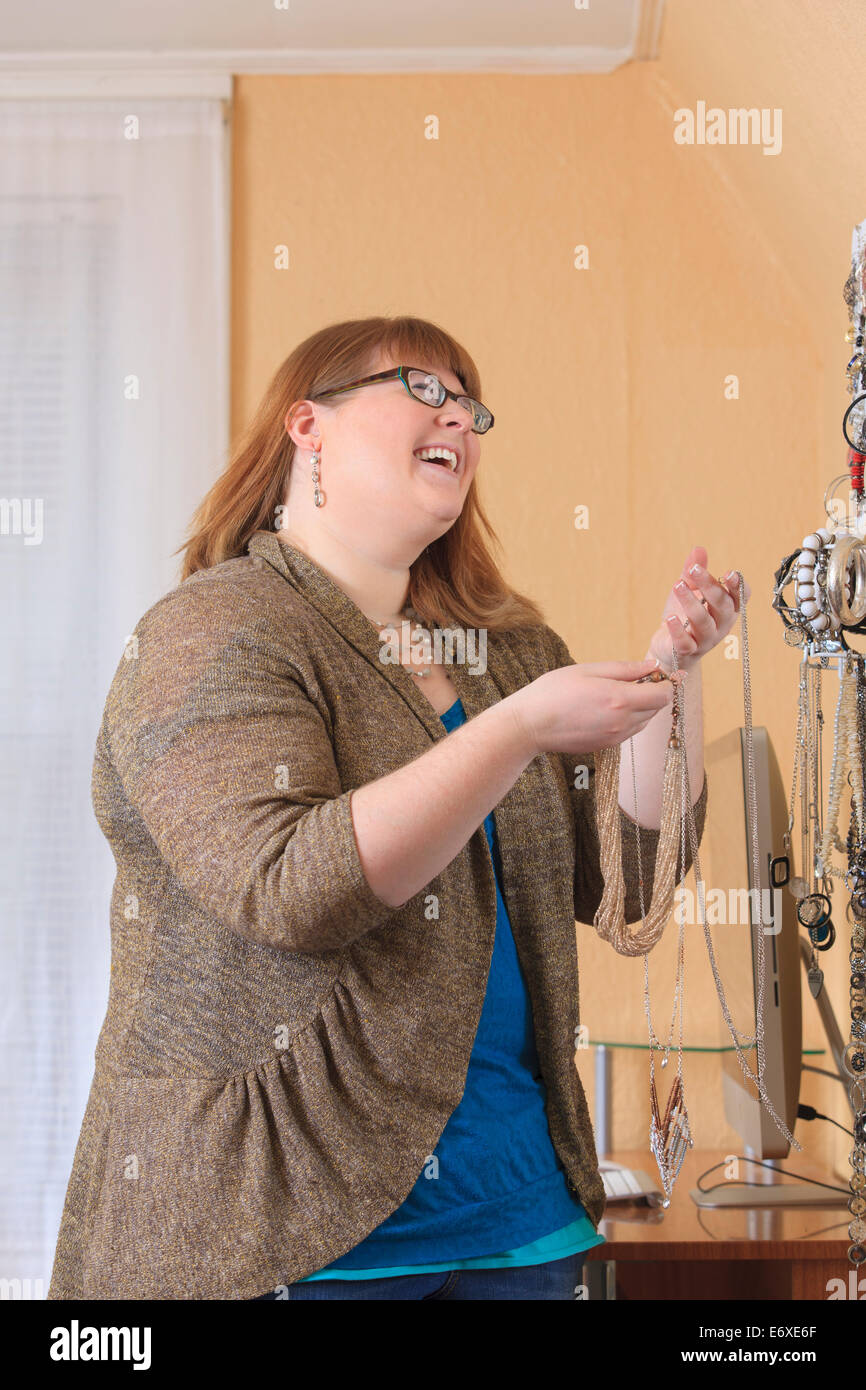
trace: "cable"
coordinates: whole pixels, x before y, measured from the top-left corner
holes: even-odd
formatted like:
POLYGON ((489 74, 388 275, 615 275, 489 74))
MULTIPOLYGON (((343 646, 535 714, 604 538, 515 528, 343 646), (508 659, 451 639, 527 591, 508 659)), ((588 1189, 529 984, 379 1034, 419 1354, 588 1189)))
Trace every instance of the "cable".
POLYGON ((816 1110, 812 1107, 801 1103, 798 1107, 797 1117, 809 1121, 817 1119, 822 1119, 838 1127, 845 1133, 854 1138, 853 1131, 848 1129, 842 1124, 816 1110))
MULTIPOLYGON (((849 1189, 826 1183, 777 1167, 772 1163, 741 1155, 733 1155, 739 1160, 768 1168, 774 1172, 790 1176, 800 1182, 806 1182, 841 1194, 847 1199, 851 1195, 849 1189)), ((698 1190, 707 1195, 718 1188, 733 1185, 764 1187, 768 1184, 738 1179, 728 1179, 709 1188, 701 1187, 701 1180, 709 1173, 730 1161, 726 1158, 713 1165, 698 1176, 696 1183, 698 1190)))

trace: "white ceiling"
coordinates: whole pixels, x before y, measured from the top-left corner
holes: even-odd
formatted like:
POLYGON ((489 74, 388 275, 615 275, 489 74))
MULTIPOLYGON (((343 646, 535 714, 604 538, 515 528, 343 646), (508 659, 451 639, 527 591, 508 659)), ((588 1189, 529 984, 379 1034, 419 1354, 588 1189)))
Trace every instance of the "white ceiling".
POLYGON ((663 0, 432 0, 363 0, 260 0, 255 6, 240 0, 82 0, 60 5, 54 0, 0 1, 0 71, 5 76, 43 71, 60 73, 88 67, 102 72, 145 69, 246 72, 329 72, 472 71, 609 72, 628 60, 656 57, 663 0))

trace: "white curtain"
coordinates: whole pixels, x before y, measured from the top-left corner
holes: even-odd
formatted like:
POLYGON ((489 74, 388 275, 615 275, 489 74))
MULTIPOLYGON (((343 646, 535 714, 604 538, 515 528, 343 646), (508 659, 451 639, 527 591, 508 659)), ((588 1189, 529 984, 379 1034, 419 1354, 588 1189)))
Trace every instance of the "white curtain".
POLYGON ((227 121, 222 100, 0 101, 0 949, 2 1069, 0 1076, 0 1269, 4 1297, 45 1297, 63 1199, 93 1068, 93 1052, 107 1003, 110 956, 108 913, 115 862, 94 818, 90 797, 91 764, 105 697, 128 635, 148 607, 179 581, 180 546, 192 511, 225 462, 228 443, 228 344, 227 121))

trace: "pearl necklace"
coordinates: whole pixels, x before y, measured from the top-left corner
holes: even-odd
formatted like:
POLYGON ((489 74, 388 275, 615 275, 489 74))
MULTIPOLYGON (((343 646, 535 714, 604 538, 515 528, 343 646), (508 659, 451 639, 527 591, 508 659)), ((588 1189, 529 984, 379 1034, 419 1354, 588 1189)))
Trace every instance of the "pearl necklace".
MULTIPOLYGON (((429 632, 421 617, 411 605, 406 605, 399 615, 401 622, 408 621, 410 625, 410 651, 413 636, 419 631, 429 632)), ((410 655, 409 663, 401 660, 401 665, 407 670, 410 675, 417 679, 425 678, 431 675, 435 664, 432 658, 419 669, 411 669, 419 664, 414 660, 414 656, 410 655)), ((372 617, 370 619, 377 627, 381 638, 383 631, 394 629, 395 625, 392 620, 372 617)))

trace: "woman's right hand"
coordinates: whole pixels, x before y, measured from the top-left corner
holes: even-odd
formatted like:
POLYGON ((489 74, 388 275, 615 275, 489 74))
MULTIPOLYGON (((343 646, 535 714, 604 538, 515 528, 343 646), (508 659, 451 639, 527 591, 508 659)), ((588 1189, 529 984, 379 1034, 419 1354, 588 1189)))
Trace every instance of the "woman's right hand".
POLYGON ((658 712, 673 703, 674 687, 670 680, 635 682, 657 667, 656 660, 650 658, 640 662, 615 661, 567 665, 545 673, 506 698, 518 725, 524 732, 533 756, 543 752, 587 752, 622 743, 641 731, 658 712))

